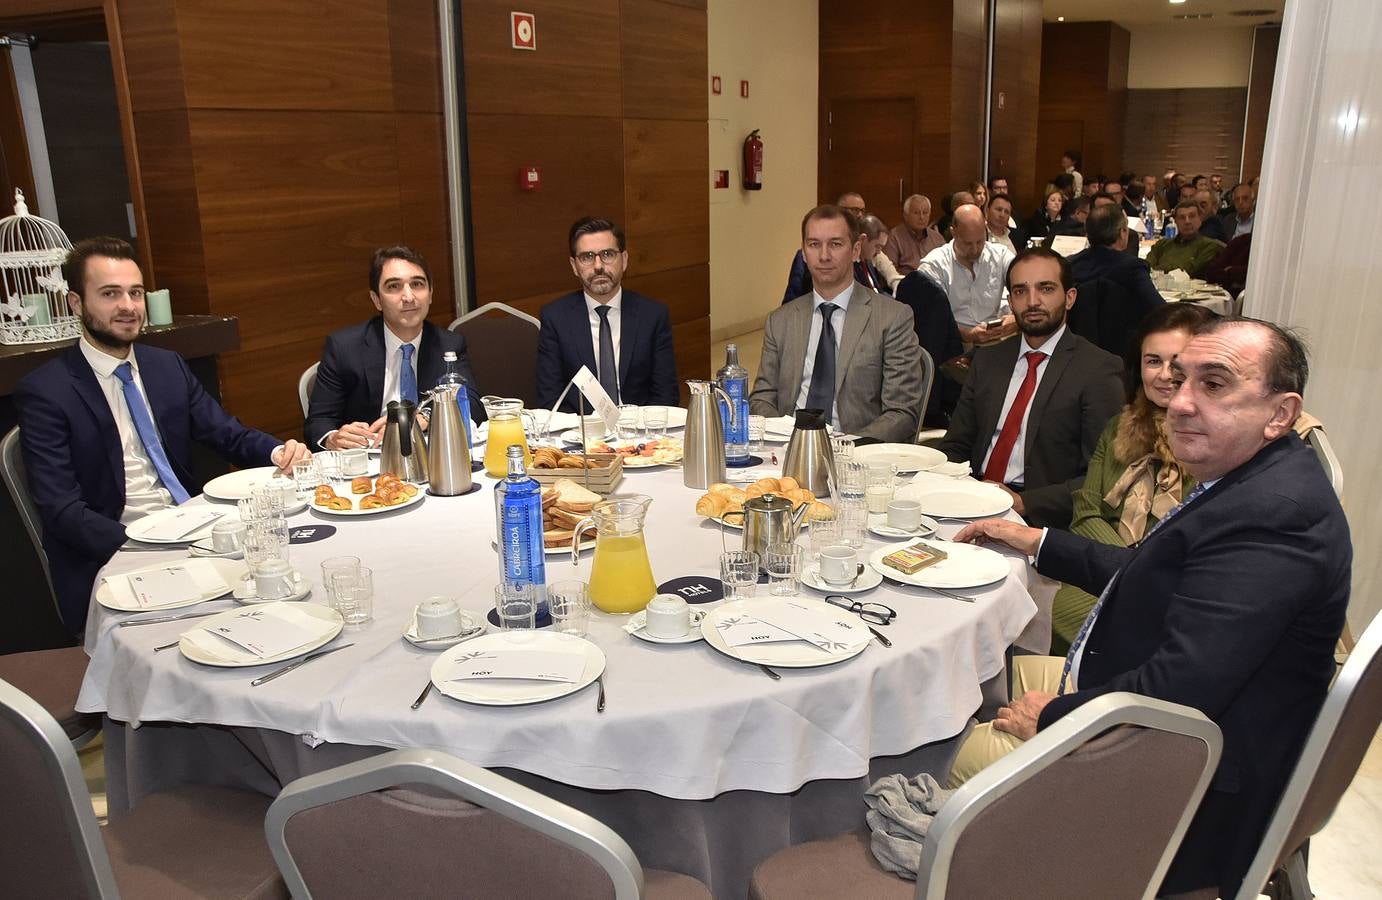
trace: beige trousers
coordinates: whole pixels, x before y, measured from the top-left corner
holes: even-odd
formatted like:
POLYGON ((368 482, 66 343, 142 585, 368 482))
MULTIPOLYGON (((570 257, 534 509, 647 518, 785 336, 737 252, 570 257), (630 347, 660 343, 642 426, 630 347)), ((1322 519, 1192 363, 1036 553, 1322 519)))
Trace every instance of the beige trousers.
MULTIPOLYGON (((992 727, 992 723, 984 723, 975 727, 958 752, 950 774, 948 787, 957 788, 988 765, 1011 752, 1023 743, 1022 739, 992 727)), ((1057 692, 1064 661, 1064 657, 1023 655, 1013 657, 1012 694, 1014 699, 1031 690, 1053 693, 1057 692)))

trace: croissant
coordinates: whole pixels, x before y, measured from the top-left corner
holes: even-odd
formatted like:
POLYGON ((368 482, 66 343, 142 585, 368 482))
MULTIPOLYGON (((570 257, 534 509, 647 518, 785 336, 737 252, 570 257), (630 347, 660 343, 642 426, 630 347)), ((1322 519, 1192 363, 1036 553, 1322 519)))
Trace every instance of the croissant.
POLYGON ((722 496, 732 505, 736 505, 741 507, 743 503, 748 497, 747 493, 741 488, 733 487, 726 491, 717 492, 722 496))
POLYGON ((771 477, 765 477, 754 482, 753 485, 761 487, 763 492, 780 493, 783 489, 779 484, 779 479, 771 477))
POLYGON ((707 493, 698 500, 695 508, 696 514, 711 518, 718 518, 728 509, 728 503, 722 495, 714 493, 707 493))
POLYGON ((371 479, 367 476, 360 476, 352 479, 351 484, 351 492, 354 494, 368 494, 371 489, 371 479))
POLYGON ((319 485, 315 490, 314 501, 319 504, 324 504, 330 499, 337 496, 332 488, 328 485, 319 485))
POLYGON ((710 485, 708 489, 709 492, 715 494, 720 494, 740 490, 729 483, 718 482, 710 485))
POLYGON ((360 502, 360 510, 382 508, 387 505, 386 501, 378 494, 369 494, 362 498, 360 502))
POLYGON ((825 503, 817 500, 811 502, 806 517, 806 521, 825 520, 833 519, 836 515, 832 507, 825 503))
POLYGON ((746 499, 757 497, 767 492, 766 489, 757 483, 755 483, 748 486, 744 491, 746 499))
POLYGON ((411 498, 417 495, 418 489, 416 485, 404 482, 405 483, 400 483, 399 488, 402 492, 405 498, 411 498))
POLYGON ((351 510, 353 507, 351 499, 332 495, 324 504, 328 509, 337 510, 351 510))

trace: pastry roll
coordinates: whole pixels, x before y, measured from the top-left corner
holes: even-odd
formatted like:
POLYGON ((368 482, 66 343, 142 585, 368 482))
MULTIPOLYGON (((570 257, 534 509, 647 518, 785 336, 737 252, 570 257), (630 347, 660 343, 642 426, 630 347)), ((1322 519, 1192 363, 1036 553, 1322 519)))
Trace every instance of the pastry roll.
POLYGON ((371 509, 384 508, 387 504, 385 500, 378 494, 368 494, 361 499, 360 504, 360 510, 371 509))
POLYGON ((351 510, 353 507, 351 500, 349 498, 333 496, 323 504, 328 508, 334 510, 351 510))
POLYGON ((352 479, 351 484, 351 492, 354 494, 368 494, 371 490, 372 485, 371 480, 368 476, 360 476, 352 479))

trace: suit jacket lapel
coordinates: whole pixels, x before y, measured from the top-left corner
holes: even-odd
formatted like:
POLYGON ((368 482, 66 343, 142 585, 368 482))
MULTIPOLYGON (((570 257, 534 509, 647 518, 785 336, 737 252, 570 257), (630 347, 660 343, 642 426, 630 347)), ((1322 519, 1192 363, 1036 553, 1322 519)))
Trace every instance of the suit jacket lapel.
POLYGON ((999 345, 996 364, 988 368, 988 380, 993 382, 991 401, 986 408, 980 410, 981 418, 978 423, 976 434, 977 438, 972 456, 977 466, 982 464, 982 460, 987 453, 991 439, 1001 425, 1000 418, 1003 412, 1003 403, 1022 342, 1020 337, 999 345))
POLYGON ((385 374, 385 352, 384 325, 382 316, 377 316, 366 327, 362 361, 367 395, 371 404, 371 415, 377 415, 377 410, 382 409, 385 374))
POLYGON ((419 393, 431 390, 440 380, 443 368, 442 350, 439 345, 440 339, 437 333, 437 328, 430 322, 424 322, 418 351, 417 380, 419 393))
POLYGON ((852 356, 857 348, 867 327, 871 312, 872 293, 856 282, 851 288, 852 292, 844 321, 843 332, 840 338, 836 361, 835 397, 838 401, 852 356))
POLYGON ((637 301, 625 290, 621 303, 621 322, 618 359, 618 367, 619 384, 622 386, 628 383, 628 376, 635 348, 640 347, 638 330, 640 319, 637 301))
POLYGON ((118 436, 118 430, 111 411, 110 405, 96 378, 95 374, 77 346, 68 350, 67 365, 72 378, 75 391, 87 407, 101 430, 106 433, 116 436, 114 440, 104 442, 105 455, 123 501, 124 489, 124 476, 122 450, 118 436))
MULTIPOLYGON (((576 292, 570 296, 568 327, 571 331, 579 362, 598 376, 598 364, 590 324, 590 315, 583 292, 576 292)), ((621 327, 621 339, 623 334, 621 327)))
POLYGON ((778 412, 783 415, 791 414, 795 410, 802 383, 810 333, 814 314, 812 297, 808 295, 805 299, 793 301, 783 308, 787 311, 785 333, 779 336, 783 349, 778 378, 778 412))
MULTIPOLYGON (((1074 353, 1075 334, 1067 328, 1053 352, 1031 402, 1024 442, 1024 458, 1030 466, 1037 435, 1044 411, 1066 367, 1071 363, 1074 353)), ((1019 337, 1017 340, 1020 345, 1022 339, 1019 337)))

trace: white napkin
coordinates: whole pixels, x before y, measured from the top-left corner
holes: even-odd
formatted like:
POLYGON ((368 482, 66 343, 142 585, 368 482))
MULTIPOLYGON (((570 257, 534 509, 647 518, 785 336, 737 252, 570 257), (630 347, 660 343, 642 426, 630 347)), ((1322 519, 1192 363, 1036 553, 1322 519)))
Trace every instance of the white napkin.
POLYGON ((147 539, 172 541, 190 537, 198 531, 223 517, 225 512, 212 508, 203 507, 191 509, 181 510, 176 513, 162 517, 159 523, 141 532, 142 536, 147 539))
POLYGON ((957 462, 948 460, 932 468, 928 471, 934 474, 943 475, 952 478, 962 478, 969 477, 971 473, 971 468, 969 464, 965 462, 957 462))
POLYGON ((586 658, 585 653, 559 650, 517 649, 475 650, 461 655, 447 675, 448 681, 481 680, 530 680, 571 683, 579 680, 584 671, 586 658))
POLYGON ((290 604, 259 606, 243 610, 236 615, 209 625, 184 632, 181 636, 204 653, 233 662, 251 664, 261 659, 282 655, 320 639, 332 626, 330 622, 315 617, 290 604))
POLYGON ((125 579, 136 604, 142 609, 157 608, 203 595, 194 576, 184 566, 171 566, 166 568, 129 574, 125 579))
POLYGON ((157 609, 183 602, 193 597, 213 596, 227 592, 230 588, 220 576, 210 561, 190 559, 174 567, 185 571, 193 583, 191 588, 184 590, 185 585, 179 583, 176 597, 170 587, 168 594, 158 594, 149 602, 141 603, 135 594, 130 578, 135 575, 145 575, 147 571, 107 577, 103 580, 110 593, 112 606, 128 610, 157 609))
POLYGON ((788 416, 770 417, 765 420, 765 435, 786 438, 791 436, 795 426, 795 416, 787 415, 788 416))
POLYGON ((726 618, 718 626, 727 643, 733 646, 794 640, 805 641, 827 652, 844 649, 854 636, 854 629, 848 624, 801 603, 789 601, 773 604, 761 604, 749 615, 726 618))

